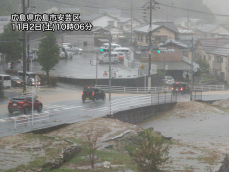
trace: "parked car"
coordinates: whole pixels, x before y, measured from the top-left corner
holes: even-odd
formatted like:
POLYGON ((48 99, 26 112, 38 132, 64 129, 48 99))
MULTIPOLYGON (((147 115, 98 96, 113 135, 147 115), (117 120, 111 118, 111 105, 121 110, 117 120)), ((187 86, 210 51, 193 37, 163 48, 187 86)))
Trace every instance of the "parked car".
POLYGON ((74 50, 75 54, 82 54, 83 51, 84 50, 78 47, 74 47, 74 50))
POLYGON ((0 74, 0 82, 2 82, 4 86, 4 88, 10 88, 11 86, 11 82, 10 75, 2 74, 0 74))
MULTIPOLYGON (((105 63, 109 63, 109 53, 102 53, 104 54, 100 57, 99 58, 99 63, 101 64, 105 63)), ((111 63, 113 63, 117 64, 119 61, 118 53, 116 52, 111 52, 111 63)))
POLYGON ((15 76, 10 76, 11 80, 11 86, 14 87, 19 87, 23 86, 23 80, 19 78, 20 77, 13 75, 15 76))
POLYGON ((93 100, 93 101, 97 100, 101 100, 105 101, 106 97, 105 93, 102 89, 95 87, 84 87, 82 94, 82 101, 85 102, 85 100, 93 100))
POLYGON ((118 52, 122 52, 126 54, 126 55, 130 55, 130 51, 131 52, 129 48, 125 47, 118 47, 116 48, 112 51, 118 52))
POLYGON ((64 48, 60 48, 60 58, 66 58, 64 59, 73 58, 74 53, 69 51, 64 48))
MULTIPOLYGON (((101 50, 102 48, 104 52, 109 52, 109 43, 104 43, 100 48, 101 50)), ((112 51, 117 48, 121 47, 121 45, 113 43, 111 43, 111 51, 112 51)))
MULTIPOLYGON (((36 82, 36 75, 37 77, 37 81, 38 83, 37 84, 39 87, 40 83, 40 78, 33 72, 26 72, 26 84, 32 86, 32 85, 36 85, 35 80, 36 82)), ((22 80, 23 80, 23 71, 18 71, 17 74, 18 77, 22 80)))
MULTIPOLYGON (((14 112, 20 112, 26 114, 27 116, 32 109, 32 97, 14 97, 9 101, 8 106, 8 111, 11 116, 14 112)), ((33 102, 33 106, 34 110, 37 110, 39 114, 42 110, 43 106, 42 102, 34 98, 33 102)))
POLYGON ((166 84, 171 85, 175 83, 174 78, 171 76, 163 76, 165 77, 161 80, 166 84))
POLYGON ((189 94, 190 93, 190 89, 188 83, 182 82, 175 82, 172 86, 172 93, 175 94, 179 94, 177 93, 184 94, 189 94))

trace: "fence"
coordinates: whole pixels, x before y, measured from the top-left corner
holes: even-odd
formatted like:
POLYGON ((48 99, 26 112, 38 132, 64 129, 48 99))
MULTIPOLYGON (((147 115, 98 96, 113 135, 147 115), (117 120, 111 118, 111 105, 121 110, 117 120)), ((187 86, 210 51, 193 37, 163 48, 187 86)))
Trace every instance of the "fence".
POLYGON ((17 126, 20 125, 20 126, 22 125, 26 125, 30 126, 30 124, 35 125, 33 124, 41 121, 46 121, 46 119, 49 123, 49 114, 40 114, 38 115, 24 115, 20 117, 16 117, 12 118, 14 121, 14 128, 17 129, 17 126))
POLYGON ((201 91, 221 91, 225 89, 224 85, 200 85, 198 86, 197 84, 195 87, 194 85, 194 90, 201 91))
POLYGON ((110 114, 113 114, 117 112, 129 109, 140 107, 150 106, 153 105, 164 104, 168 103, 175 102, 177 101, 177 97, 175 95, 174 97, 172 93, 168 93, 164 92, 166 93, 150 94, 137 96, 133 96, 119 99, 115 100, 112 100, 110 103, 110 114))
MULTIPOLYGON (((151 87, 149 90, 148 87, 131 87, 115 86, 111 86, 111 92, 116 93, 127 93, 142 94, 151 93, 155 93, 170 92, 171 90, 171 88, 167 86, 161 87, 151 87)), ((109 92, 109 86, 107 85, 96 85, 96 87, 98 87, 104 90, 104 92, 109 92)))

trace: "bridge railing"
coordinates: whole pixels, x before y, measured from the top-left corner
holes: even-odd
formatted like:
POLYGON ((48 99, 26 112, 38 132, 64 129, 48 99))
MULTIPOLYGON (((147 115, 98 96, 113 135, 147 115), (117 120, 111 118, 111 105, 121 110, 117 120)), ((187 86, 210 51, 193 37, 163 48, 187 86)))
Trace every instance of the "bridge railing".
MULTIPOLYGON (((171 90, 171 88, 167 86, 159 87, 151 87, 149 90, 148 87, 131 87, 115 86, 111 86, 111 92, 116 93, 127 93, 140 94, 157 93, 170 92, 171 90)), ((96 85, 96 87, 98 87, 104 90, 104 92, 109 92, 109 86, 107 85, 96 85)))
POLYGON ((148 106, 162 104, 168 103, 175 102, 177 101, 176 97, 177 95, 174 96, 171 92, 163 92, 165 93, 151 94, 141 95, 135 96, 131 96, 123 98, 118 99, 116 100, 112 100, 110 103, 110 114, 113 114, 120 111, 131 109, 135 108, 148 106))
POLYGON ((11 118, 14 120, 14 129, 17 129, 17 126, 28 125, 28 126, 33 125, 36 123, 43 121, 48 121, 49 123, 49 114, 38 114, 36 115, 24 115, 20 117, 15 117, 11 118))
POLYGON ((200 86, 196 85, 194 86, 194 90, 201 91, 222 91, 226 88, 225 87, 224 85, 198 85, 200 86))

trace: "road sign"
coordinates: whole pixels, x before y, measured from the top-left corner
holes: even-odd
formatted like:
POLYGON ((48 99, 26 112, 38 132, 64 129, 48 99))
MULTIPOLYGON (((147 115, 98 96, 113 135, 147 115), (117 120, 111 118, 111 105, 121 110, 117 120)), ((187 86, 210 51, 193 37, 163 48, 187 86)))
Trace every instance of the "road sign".
POLYGON ((165 70, 168 70, 168 65, 165 65, 165 70))
POLYGON ((142 70, 146 67, 142 64, 140 67, 142 70))
POLYGON ((108 72, 106 71, 104 71, 103 76, 106 77, 108 76, 108 72))
POLYGON ((11 63, 8 63, 8 69, 11 69, 11 63))

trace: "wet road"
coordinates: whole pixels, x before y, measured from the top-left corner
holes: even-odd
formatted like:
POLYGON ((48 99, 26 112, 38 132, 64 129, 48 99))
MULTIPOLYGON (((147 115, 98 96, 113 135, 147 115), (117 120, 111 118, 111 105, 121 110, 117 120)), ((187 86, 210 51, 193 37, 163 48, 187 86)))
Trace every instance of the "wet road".
MULTIPOLYGON (((39 114, 35 111, 34 115, 38 120, 46 118, 49 116, 49 120, 39 121, 33 127, 32 125, 28 126, 27 125, 29 119, 28 116, 20 114, 12 117, 8 116, 7 108, 0 112, 0 137, 28 131, 35 129, 40 128, 57 125, 65 123, 72 123, 89 119, 94 118, 101 117, 110 114, 110 110, 108 98, 108 94, 106 95, 107 99, 105 101, 99 100, 94 102, 92 101, 87 101, 83 104, 81 98, 73 101, 63 101, 56 103, 44 105, 43 110, 41 114, 39 114), (15 125, 15 119, 19 118, 21 120, 17 123, 26 123, 22 125, 20 124, 16 125, 17 129, 14 129, 15 125)), ((183 95, 178 97, 177 101, 189 101, 189 95, 183 95)), ((120 96, 118 97, 113 97, 112 100, 120 99, 129 97, 132 100, 133 96, 120 96)), ((132 106, 138 106, 137 102, 132 106)))

